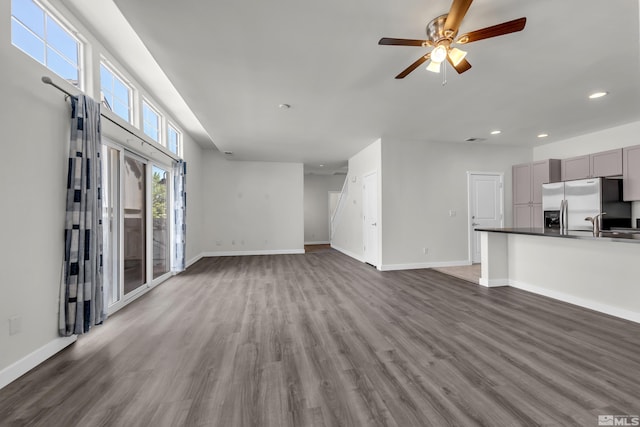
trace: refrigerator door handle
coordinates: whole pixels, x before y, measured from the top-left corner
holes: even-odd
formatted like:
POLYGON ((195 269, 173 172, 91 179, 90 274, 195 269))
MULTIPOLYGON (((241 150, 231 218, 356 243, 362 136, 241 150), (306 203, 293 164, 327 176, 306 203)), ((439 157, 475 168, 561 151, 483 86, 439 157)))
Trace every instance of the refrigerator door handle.
POLYGON ((565 230, 568 228, 567 222, 568 212, 568 202, 566 199, 562 201, 562 205, 561 220, 562 221, 561 226, 562 229, 565 230))

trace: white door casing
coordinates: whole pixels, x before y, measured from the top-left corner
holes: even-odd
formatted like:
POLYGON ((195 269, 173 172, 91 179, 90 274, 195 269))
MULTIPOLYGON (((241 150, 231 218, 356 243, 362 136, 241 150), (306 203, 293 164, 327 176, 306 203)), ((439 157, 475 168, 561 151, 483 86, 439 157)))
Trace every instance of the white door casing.
POLYGON ((504 200, 503 177, 503 173, 472 172, 468 172, 469 216, 468 215, 469 231, 469 257, 472 263, 478 263, 481 259, 481 254, 480 233, 474 231, 475 227, 482 228, 504 227, 504 200))
POLYGON ((377 210, 378 198, 377 172, 373 172, 363 176, 363 261, 376 267, 379 267, 378 252, 378 219, 377 210))

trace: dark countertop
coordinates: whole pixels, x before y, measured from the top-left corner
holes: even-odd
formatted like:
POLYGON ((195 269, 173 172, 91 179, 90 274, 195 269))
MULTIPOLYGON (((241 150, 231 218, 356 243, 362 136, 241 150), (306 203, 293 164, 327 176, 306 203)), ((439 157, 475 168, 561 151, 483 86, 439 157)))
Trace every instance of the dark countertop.
POLYGON ((538 236, 564 238, 617 242, 640 243, 640 233, 634 233, 611 231, 602 231, 599 236, 595 237, 591 231, 576 231, 566 230, 562 232, 558 229, 528 228, 476 228, 475 231, 495 232, 500 233, 538 236))

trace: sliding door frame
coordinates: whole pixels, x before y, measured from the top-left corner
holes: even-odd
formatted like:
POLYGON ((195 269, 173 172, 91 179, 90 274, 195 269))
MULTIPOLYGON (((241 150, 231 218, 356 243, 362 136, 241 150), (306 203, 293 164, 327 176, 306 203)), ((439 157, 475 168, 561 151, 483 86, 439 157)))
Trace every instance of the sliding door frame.
MULTIPOLYGON (((172 276, 172 262, 174 253, 173 242, 174 231, 173 168, 171 164, 162 162, 131 150, 109 137, 103 136, 102 143, 110 148, 117 150, 119 164, 117 182, 118 189, 117 202, 117 220, 115 226, 117 230, 117 249, 110 252, 107 256, 117 255, 115 270, 117 270, 117 281, 119 300, 112 304, 107 306, 108 314, 114 313, 172 276), (125 155, 145 164, 145 192, 144 196, 145 204, 145 215, 143 223, 145 227, 145 282, 125 295, 124 288, 124 239, 125 235, 124 224, 124 181, 123 177, 125 164, 125 155), (167 171, 167 208, 169 257, 167 261, 169 267, 167 272, 153 279, 153 236, 152 193, 153 187, 152 183, 153 165, 167 171)), ((113 282, 107 285, 112 286, 113 282)))

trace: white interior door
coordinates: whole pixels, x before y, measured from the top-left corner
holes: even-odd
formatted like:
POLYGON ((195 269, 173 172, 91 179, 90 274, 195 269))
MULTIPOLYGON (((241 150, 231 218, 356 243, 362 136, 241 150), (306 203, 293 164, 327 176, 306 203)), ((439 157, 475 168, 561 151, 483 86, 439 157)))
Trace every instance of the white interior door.
POLYGON ((482 228, 503 227, 503 214, 504 210, 503 201, 503 175, 498 173, 468 173, 469 202, 469 226, 470 258, 473 263, 479 263, 481 258, 480 239, 480 233, 474 231, 475 228, 482 228))
POLYGON ((378 219, 377 210, 378 200, 377 171, 364 176, 363 183, 363 257, 365 262, 377 267, 379 266, 378 253, 378 219))

